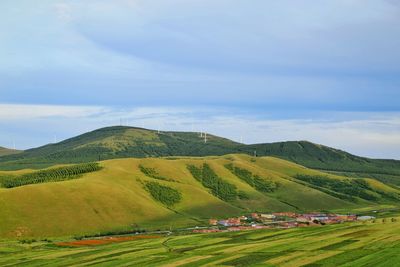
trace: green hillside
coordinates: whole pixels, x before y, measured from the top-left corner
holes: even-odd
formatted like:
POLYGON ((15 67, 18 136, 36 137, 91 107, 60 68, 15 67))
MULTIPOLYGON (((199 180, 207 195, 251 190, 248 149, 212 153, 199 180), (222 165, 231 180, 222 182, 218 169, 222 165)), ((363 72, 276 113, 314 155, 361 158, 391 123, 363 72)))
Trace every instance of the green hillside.
POLYGON ((357 179, 325 174, 281 159, 270 157, 262 157, 256 158, 245 155, 230 155, 200 158, 189 157, 177 158, 135 158, 107 160, 100 162, 100 168, 91 165, 61 166, 39 171, 28 170, 12 171, 0 171, 0 184, 3 179, 23 179, 30 176, 30 184, 26 183, 10 188, 0 188, 0 237, 34 237, 79 235, 121 230, 148 229, 165 229, 207 224, 207 220, 213 217, 222 218, 252 212, 338 210, 350 210, 368 207, 399 204, 400 191, 372 179, 357 179))
POLYGON ((355 176, 367 177, 366 176, 380 180, 384 182, 400 185, 400 161, 394 160, 371 159, 357 156, 351 154, 340 150, 317 144, 305 141, 291 141, 287 142, 267 144, 260 144, 245 146, 242 150, 250 153, 256 151, 259 156, 274 156, 294 162, 310 168, 328 171, 334 171, 344 173, 348 175, 355 176))
POLYGON ((19 153, 22 151, 12 149, 4 148, 5 147, 0 147, 0 157, 3 156, 15 154, 19 153))
POLYGON ((79 163, 118 158, 125 158, 134 157, 138 158, 174 156, 200 156, 223 155, 231 153, 243 153, 251 155, 255 153, 259 156, 274 156, 297 163, 310 168, 337 173, 342 175, 356 177, 369 177, 391 185, 400 186, 400 161, 371 159, 356 156, 340 150, 304 141, 294 141, 265 144, 243 145, 221 137, 207 134, 207 142, 199 133, 187 132, 162 132, 132 127, 119 126, 99 129, 55 144, 51 144, 25 151, 21 153, 0 157, 0 170, 14 170, 28 168, 43 168, 58 164, 79 163))

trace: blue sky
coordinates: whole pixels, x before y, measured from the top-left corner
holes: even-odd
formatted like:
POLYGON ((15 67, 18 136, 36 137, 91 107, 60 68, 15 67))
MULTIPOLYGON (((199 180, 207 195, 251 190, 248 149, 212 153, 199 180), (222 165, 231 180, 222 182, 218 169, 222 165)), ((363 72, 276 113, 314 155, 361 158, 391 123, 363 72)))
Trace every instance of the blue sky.
POLYGON ((245 143, 291 140, 308 140, 343 149, 359 155, 383 158, 400 158, 400 3, 395 0, 276 1, 254 0, 250 1, 238 0, 121 0, 105 1, 43 0, 39 1, 3 0, 0 4, 0 146, 14 146, 23 149, 40 145, 65 138, 100 127, 118 124, 121 118, 124 124, 169 130, 203 130, 238 140, 242 137, 245 143))

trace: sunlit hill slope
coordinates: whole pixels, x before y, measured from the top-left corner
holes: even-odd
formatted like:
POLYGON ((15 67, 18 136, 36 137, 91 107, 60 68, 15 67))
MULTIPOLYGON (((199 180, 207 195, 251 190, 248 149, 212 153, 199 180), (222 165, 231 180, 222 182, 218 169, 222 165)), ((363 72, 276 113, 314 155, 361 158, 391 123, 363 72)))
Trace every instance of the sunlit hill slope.
POLYGON ((372 179, 356 179, 324 174, 281 159, 269 157, 256 158, 246 155, 226 155, 201 158, 168 158, 116 159, 99 162, 102 169, 76 176, 70 179, 68 175, 62 176, 62 168, 55 169, 61 179, 56 182, 32 180, 34 184, 23 185, 7 184, 10 179, 29 178, 33 170, 10 171, 0 171, 0 211, 0 236, 7 237, 78 235, 127 229, 165 229, 207 224, 208 219, 214 217, 221 218, 256 211, 293 211, 334 210, 338 209, 347 210, 369 206, 393 204, 398 203, 400 196, 398 190, 372 179))

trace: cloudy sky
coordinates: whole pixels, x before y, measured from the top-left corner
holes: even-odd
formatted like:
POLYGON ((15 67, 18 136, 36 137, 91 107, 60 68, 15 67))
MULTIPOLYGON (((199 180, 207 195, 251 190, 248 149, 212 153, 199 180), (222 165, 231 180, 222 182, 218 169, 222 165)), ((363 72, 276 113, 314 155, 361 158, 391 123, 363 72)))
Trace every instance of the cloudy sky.
POLYGON ((307 140, 339 148, 360 155, 379 158, 400 158, 400 3, 395 0, 281 0, 277 1, 255 0, 76 0, 1 0, 0 5, 0 146, 24 149, 60 140, 101 127, 120 124, 166 130, 205 131, 249 143, 291 140, 307 140))

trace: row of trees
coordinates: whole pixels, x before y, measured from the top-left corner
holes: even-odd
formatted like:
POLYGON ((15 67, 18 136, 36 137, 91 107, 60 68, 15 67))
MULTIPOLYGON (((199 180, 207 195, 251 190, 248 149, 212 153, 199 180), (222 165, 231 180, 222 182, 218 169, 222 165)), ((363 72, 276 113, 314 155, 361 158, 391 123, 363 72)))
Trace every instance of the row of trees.
POLYGON ((336 197, 338 195, 334 193, 335 192, 342 194, 352 197, 358 197, 366 200, 373 201, 378 200, 378 197, 370 192, 375 190, 370 187, 366 181, 361 179, 344 179, 346 180, 333 179, 326 176, 309 175, 297 174, 295 178, 316 186, 331 190, 331 191, 323 191, 336 197), (334 191, 332 193, 329 192, 334 191))
POLYGON ((236 199, 238 195, 237 189, 235 185, 229 183, 220 178, 211 168, 208 164, 204 163, 201 167, 197 167, 193 165, 188 165, 187 167, 190 172, 194 178, 201 182, 204 187, 211 189, 212 194, 221 199, 225 201, 231 201, 236 199))
POLYGON ((174 180, 161 176, 156 170, 155 168, 145 167, 143 165, 139 165, 139 168, 143 174, 149 177, 160 180, 169 181, 174 181, 174 180))
POLYGON ((278 186, 275 182, 270 180, 264 179, 257 175, 254 175, 249 171, 245 169, 237 167, 230 163, 231 164, 226 164, 225 167, 229 170, 236 176, 257 190, 261 192, 272 192, 276 190, 278 186))
POLYGON ((30 184, 34 184, 59 181, 74 179, 79 177, 83 174, 100 170, 102 167, 97 163, 85 163, 83 164, 77 164, 77 165, 61 167, 38 171, 30 173, 14 176, 9 175, 0 177, 0 182, 2 186, 6 188, 10 188, 17 187, 30 184))

